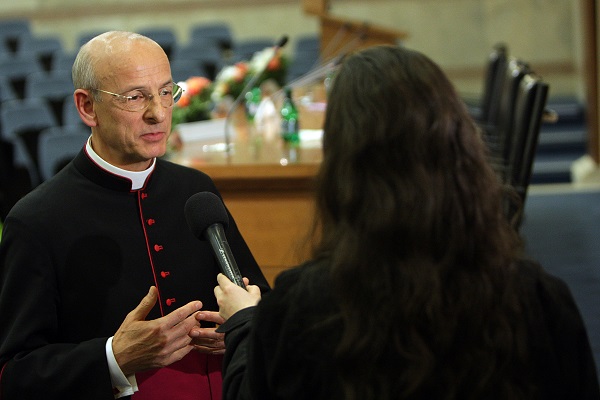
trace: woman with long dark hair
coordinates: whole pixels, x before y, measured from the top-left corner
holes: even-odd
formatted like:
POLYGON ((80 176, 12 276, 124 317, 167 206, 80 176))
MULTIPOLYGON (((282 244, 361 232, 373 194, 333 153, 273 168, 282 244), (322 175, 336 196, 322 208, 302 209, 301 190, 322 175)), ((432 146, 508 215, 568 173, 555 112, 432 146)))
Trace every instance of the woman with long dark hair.
POLYGON ((340 67, 328 99, 323 140, 323 160, 317 179, 315 236, 320 238, 311 262, 280 274, 273 291, 260 300, 260 291, 250 284, 246 292, 221 275, 215 291, 225 323, 219 329, 226 333, 226 357, 224 371, 224 398, 261 399, 550 399, 600 398, 596 371, 584 325, 567 285, 522 256, 521 240, 502 213, 504 190, 486 159, 486 151, 479 132, 449 80, 436 64, 419 52, 392 46, 376 46, 349 56, 340 67))

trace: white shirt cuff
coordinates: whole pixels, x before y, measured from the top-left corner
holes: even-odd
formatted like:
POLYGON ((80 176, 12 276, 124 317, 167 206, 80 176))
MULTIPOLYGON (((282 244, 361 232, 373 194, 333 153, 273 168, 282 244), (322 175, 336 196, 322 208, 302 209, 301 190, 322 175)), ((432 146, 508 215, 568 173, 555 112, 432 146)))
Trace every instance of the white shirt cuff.
POLYGON ((121 370, 113 353, 112 344, 113 337, 110 337, 106 343, 106 353, 112 386, 114 390, 114 398, 117 399, 125 396, 129 396, 138 391, 138 388, 135 374, 126 377, 121 370))

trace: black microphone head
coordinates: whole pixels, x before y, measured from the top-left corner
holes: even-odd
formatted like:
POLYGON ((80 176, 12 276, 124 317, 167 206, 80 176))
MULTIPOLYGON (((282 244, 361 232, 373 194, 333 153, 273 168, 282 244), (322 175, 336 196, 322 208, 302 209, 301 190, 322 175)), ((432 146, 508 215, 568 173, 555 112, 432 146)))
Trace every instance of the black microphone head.
POLYGON ((186 202, 184 209, 185 216, 189 227, 193 234, 199 239, 204 239, 204 233, 208 227, 216 223, 221 223, 226 230, 229 222, 228 215, 224 205, 220 198, 215 194, 211 192, 200 192, 191 196, 186 202))
POLYGON ((285 35, 277 42, 276 47, 279 48, 283 47, 288 41, 288 37, 289 36, 285 35))

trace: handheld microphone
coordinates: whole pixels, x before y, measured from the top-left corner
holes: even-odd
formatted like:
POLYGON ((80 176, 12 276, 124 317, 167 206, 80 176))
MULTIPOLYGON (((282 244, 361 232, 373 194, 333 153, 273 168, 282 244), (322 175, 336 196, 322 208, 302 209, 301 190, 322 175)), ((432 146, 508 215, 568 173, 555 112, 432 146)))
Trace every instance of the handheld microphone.
POLYGON ((191 196, 186 202, 184 209, 185 216, 189 227, 193 234, 200 240, 206 240, 210 242, 212 249, 221 270, 232 282, 241 287, 245 288, 242 277, 232 253, 225 235, 224 229, 228 227, 229 222, 228 215, 222 202, 218 196, 211 192, 200 192, 191 196))
POLYGON ((229 122, 231 118, 231 115, 239 105, 248 90, 254 86, 257 81, 266 69, 270 61, 277 55, 277 51, 284 46, 288 40, 288 36, 284 35, 278 40, 273 48, 273 51, 271 56, 258 71, 255 71, 255 73, 243 88, 238 96, 236 97, 227 113, 224 123, 225 123, 224 131, 225 135, 225 146, 228 157, 230 153, 230 145, 229 122))

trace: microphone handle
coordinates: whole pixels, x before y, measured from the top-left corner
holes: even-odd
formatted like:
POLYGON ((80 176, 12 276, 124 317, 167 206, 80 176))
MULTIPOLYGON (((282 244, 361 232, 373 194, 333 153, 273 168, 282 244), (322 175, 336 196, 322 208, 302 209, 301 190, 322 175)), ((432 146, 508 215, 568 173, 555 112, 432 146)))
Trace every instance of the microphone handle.
POLYGON ((222 224, 216 223, 211 225, 206 229, 205 234, 210 243, 218 263, 224 275, 226 275, 232 282, 241 287, 245 288, 243 280, 226 238, 222 224))

